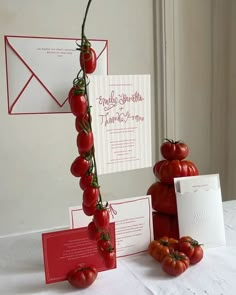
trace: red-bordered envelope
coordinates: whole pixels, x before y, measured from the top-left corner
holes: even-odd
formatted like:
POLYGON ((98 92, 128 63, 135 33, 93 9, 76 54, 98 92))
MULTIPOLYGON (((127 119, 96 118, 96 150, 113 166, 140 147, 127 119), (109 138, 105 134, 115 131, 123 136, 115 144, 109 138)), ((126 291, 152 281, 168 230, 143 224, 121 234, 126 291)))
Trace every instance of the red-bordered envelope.
MULTIPOLYGON (((80 39, 64 38, 42 37, 10 36, 6 35, 5 40, 6 74, 7 78, 7 88, 8 110, 8 114, 34 114, 57 113, 66 113, 70 112, 68 100, 68 93, 74 79, 77 75, 80 69, 79 56, 80 52, 77 49, 78 47, 76 43, 80 43, 80 39)), ((97 66, 93 75, 106 75, 108 72, 108 40, 90 39, 91 44, 97 55, 97 66)))

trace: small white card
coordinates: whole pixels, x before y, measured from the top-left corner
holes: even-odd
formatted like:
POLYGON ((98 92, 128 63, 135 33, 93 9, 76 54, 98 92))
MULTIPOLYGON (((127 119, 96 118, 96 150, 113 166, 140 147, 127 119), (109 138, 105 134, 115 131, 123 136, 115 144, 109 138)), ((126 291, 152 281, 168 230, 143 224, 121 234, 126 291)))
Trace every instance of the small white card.
POLYGON ((221 190, 219 176, 217 173, 212 175, 206 175, 187 177, 174 178, 175 189, 177 200, 178 219, 180 236, 191 236, 203 244, 205 248, 221 246, 225 245, 225 235, 223 214, 221 190))
MULTIPOLYGON (((122 257, 139 253, 146 251, 150 242, 153 240, 153 230, 152 215, 151 196, 142 196, 138 197, 116 200, 109 201, 110 211, 110 221, 115 223, 116 241, 116 245, 117 257, 122 257)), ((76 207, 70 207, 69 210, 70 227, 73 229, 87 226, 91 220, 91 217, 85 215, 80 205, 76 207)))
POLYGON ((97 163, 98 175, 104 174, 144 168, 152 166, 151 119, 151 105, 150 82, 150 75, 110 75, 106 76, 102 75, 95 75, 90 77, 89 90, 92 118, 92 126, 95 137, 95 148, 97 163))

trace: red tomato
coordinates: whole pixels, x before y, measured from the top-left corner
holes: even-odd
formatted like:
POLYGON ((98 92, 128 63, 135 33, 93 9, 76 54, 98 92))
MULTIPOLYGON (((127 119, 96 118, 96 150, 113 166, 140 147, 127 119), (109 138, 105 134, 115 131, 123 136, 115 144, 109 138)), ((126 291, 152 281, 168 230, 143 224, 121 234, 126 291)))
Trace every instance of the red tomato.
POLYGON ((81 154, 89 152, 92 148, 94 144, 93 134, 92 131, 89 131, 87 132, 82 131, 78 134, 77 139, 77 144, 80 155, 81 154))
POLYGON ((88 235, 89 239, 94 240, 96 241, 100 239, 101 233, 98 229, 93 221, 91 221, 88 225, 88 235))
POLYGON ((177 276, 183 273, 189 266, 189 259, 185 254, 181 252, 175 251, 165 256, 162 262, 162 269, 167 273, 173 276, 177 276))
POLYGON ((88 175, 83 175, 80 179, 79 184, 81 189, 84 190, 89 186, 91 186, 91 181, 92 183, 94 175, 93 173, 88 175))
POLYGON ((84 190, 83 195, 83 204, 88 207, 93 205, 97 203, 99 197, 100 191, 99 193, 99 188, 91 186, 89 186, 84 190))
POLYGON ((160 182, 154 182, 149 188, 147 192, 147 195, 151 195, 152 207, 155 210, 161 213, 163 213, 177 215, 177 210, 176 197, 175 190, 173 185, 168 185, 164 183, 160 182))
POLYGON ((109 269, 114 268, 116 264, 116 255, 115 250, 111 250, 107 251, 103 251, 102 254, 103 259, 105 266, 109 269))
POLYGON ((85 174, 88 170, 90 166, 90 162, 85 159, 84 157, 80 156, 78 156, 74 161, 71 166, 70 170, 73 176, 77 177, 81 177, 81 176, 85 175, 85 174))
POLYGON ((96 208, 94 215, 94 222, 98 229, 105 230, 109 225, 110 218, 109 213, 107 209, 108 208, 96 208))
POLYGON ((184 236, 186 237, 181 237, 179 241, 179 251, 184 252, 188 257, 190 261, 190 264, 195 264, 202 260, 203 256, 203 249, 199 243, 195 240, 188 236, 184 236))
POLYGON ((95 212, 96 208, 96 204, 98 203, 95 203, 89 206, 87 206, 83 203, 82 202, 82 207, 83 211, 85 214, 85 215, 89 216, 93 216, 95 212))
POLYGON ((86 113, 81 117, 77 116, 75 120, 75 127, 78 133, 79 132, 83 130, 88 129, 89 125, 89 121, 91 120, 91 117, 88 112, 86 113))
POLYGON ((86 288, 93 284, 97 277, 97 271, 95 267, 91 266, 83 266, 85 267, 80 267, 72 270, 68 273, 67 278, 67 279, 71 285, 77 288, 86 288))
POLYGON ((193 162, 185 160, 179 161, 181 160, 175 160, 169 161, 167 160, 163 160, 158 162, 154 165, 154 173, 157 178, 162 182, 168 184, 173 184, 174 182, 174 178, 177 177, 194 176, 199 174, 197 168, 193 162))
POLYGON ((68 96, 68 100, 70 105, 71 99, 72 97, 78 95, 84 95, 85 93, 85 85, 84 81, 81 80, 79 84, 81 85, 79 85, 73 86, 70 90, 68 96))
POLYGON ((71 95, 70 98, 70 105, 71 111, 75 116, 79 116, 81 117, 85 115, 87 111, 88 106, 88 102, 86 96, 84 95, 79 94, 75 95, 71 95))
POLYGON ((90 47, 85 45, 82 49, 81 53, 80 54, 80 63, 81 67, 85 72, 86 74, 90 74, 94 72, 96 68, 97 60, 96 53, 93 48, 90 47))
POLYGON ((178 244, 178 240, 171 238, 167 238, 169 237, 165 236, 158 240, 154 240, 149 243, 148 249, 148 253, 155 259, 161 263, 165 256, 177 249, 178 244))
POLYGON ((105 251, 109 251, 113 249, 112 245, 111 244, 110 240, 107 240, 102 237, 97 241, 97 247, 99 252, 101 253, 105 251))
POLYGON ((153 215, 153 224, 154 238, 155 240, 159 240, 161 237, 166 236, 171 237, 175 239, 179 239, 179 233, 178 220, 177 216, 173 215, 170 215, 157 212, 154 212, 153 215))
POLYGON ((167 139, 166 138, 166 142, 163 143, 160 148, 161 153, 164 158, 168 160, 181 160, 185 159, 188 155, 189 153, 189 149, 187 145, 183 142, 179 141, 175 141, 167 139))

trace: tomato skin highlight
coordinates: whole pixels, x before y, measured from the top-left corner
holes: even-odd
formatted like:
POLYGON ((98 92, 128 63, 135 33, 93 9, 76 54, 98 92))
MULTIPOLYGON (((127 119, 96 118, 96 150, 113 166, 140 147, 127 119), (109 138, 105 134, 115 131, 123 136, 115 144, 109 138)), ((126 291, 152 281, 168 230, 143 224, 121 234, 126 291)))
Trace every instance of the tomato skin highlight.
POLYGON ((95 71, 97 63, 97 60, 96 53, 93 48, 92 48, 89 46, 84 46, 80 54, 80 63, 82 70, 83 68, 86 74, 91 74, 95 71))
POLYGON ((98 272, 97 271, 95 267, 91 266, 83 266, 85 267, 80 267, 72 270, 68 273, 67 278, 68 281, 73 287, 81 289, 86 288, 93 284, 97 277, 98 272))
POLYGON ((167 160, 182 160, 186 158, 189 154, 189 149, 187 145, 183 142, 179 141, 175 141, 167 139, 166 140, 162 145, 161 144, 160 150, 163 157, 167 160))

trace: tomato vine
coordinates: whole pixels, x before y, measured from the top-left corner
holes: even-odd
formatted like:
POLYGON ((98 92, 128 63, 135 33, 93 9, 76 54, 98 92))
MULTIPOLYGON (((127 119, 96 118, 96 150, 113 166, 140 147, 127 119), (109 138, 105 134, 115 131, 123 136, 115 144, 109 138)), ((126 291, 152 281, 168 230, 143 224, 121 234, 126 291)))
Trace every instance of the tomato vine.
POLYGON ((77 138, 77 144, 79 155, 71 166, 71 173, 76 177, 81 177, 80 182, 80 187, 83 191, 83 198, 82 207, 85 214, 89 216, 93 216, 93 226, 88 226, 88 237, 97 236, 97 245, 98 245, 109 237, 109 247, 103 251, 98 251, 103 257, 105 265, 110 268, 114 267, 115 263, 115 249, 110 243, 109 220, 109 213, 108 202, 104 203, 102 197, 98 180, 97 165, 95 156, 94 139, 92 129, 92 119, 90 110, 91 108, 88 91, 89 79, 88 75, 94 72, 96 68, 96 54, 85 34, 85 27, 88 13, 92 0, 89 0, 86 8, 81 31, 81 40, 80 44, 76 43, 80 52, 80 65, 81 67, 76 77, 73 81, 73 85, 69 92, 69 102, 72 113, 76 116, 75 127, 78 133, 77 138), (94 233, 89 232, 93 229, 94 233))

